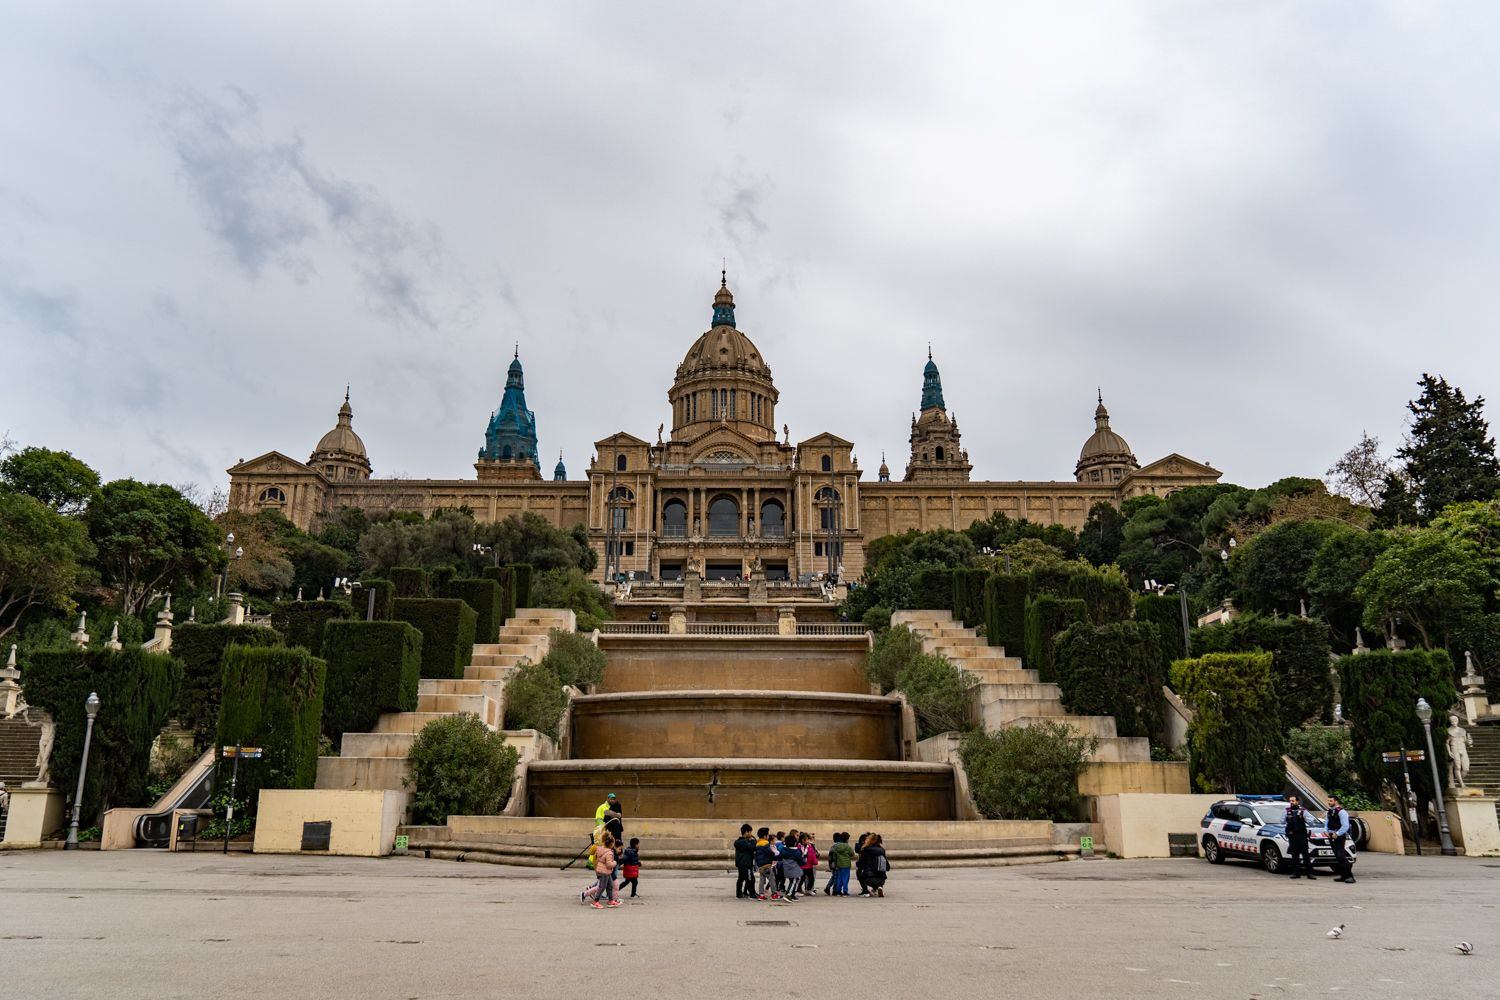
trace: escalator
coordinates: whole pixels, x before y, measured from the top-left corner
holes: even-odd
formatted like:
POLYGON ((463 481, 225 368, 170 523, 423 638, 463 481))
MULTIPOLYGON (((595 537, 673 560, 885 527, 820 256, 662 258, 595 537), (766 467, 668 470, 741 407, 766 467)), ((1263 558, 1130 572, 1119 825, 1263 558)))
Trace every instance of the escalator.
POLYGON ((167 848, 171 839, 174 810, 200 809, 208 807, 214 793, 215 751, 211 748, 203 754, 155 804, 150 810, 136 817, 133 830, 136 847, 167 848))

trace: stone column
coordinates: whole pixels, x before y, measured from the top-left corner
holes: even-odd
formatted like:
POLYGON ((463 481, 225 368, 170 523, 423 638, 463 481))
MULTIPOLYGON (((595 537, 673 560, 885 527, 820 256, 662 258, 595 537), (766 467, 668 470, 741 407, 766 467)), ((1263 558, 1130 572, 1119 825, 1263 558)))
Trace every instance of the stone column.
POLYGON ((687 623, 685 606, 680 605, 673 605, 669 614, 669 634, 683 635, 687 633, 687 623))
POLYGON ((794 608, 790 606, 780 606, 778 610, 778 635, 787 636, 795 636, 797 632, 797 621, 794 608))
POLYGON ((12 644, 5 666, 0 669, 0 715, 7 719, 14 717, 20 706, 21 689, 19 685, 20 672, 16 664, 17 645, 12 644))
POLYGON ((123 648, 118 636, 118 620, 112 626, 111 635, 105 644, 105 648, 114 651, 118 651, 123 648))
POLYGON ((226 623, 237 625, 244 624, 246 615, 243 595, 237 592, 231 592, 227 596, 230 605, 228 618, 226 623))
POLYGON ((1485 681, 1483 676, 1478 675, 1474 667, 1471 652, 1465 651, 1465 675, 1460 682, 1464 685, 1462 696, 1467 720, 1471 726, 1480 720, 1489 717, 1490 709, 1488 698, 1484 685, 1485 681))
POLYGON ((79 622, 76 630, 70 637, 77 648, 82 649, 86 649, 90 641, 90 637, 86 630, 86 612, 81 612, 79 622))
POLYGON ((162 610, 158 613, 154 631, 155 649, 161 652, 167 652, 171 649, 173 630, 173 614, 171 610, 171 600, 169 594, 162 610))

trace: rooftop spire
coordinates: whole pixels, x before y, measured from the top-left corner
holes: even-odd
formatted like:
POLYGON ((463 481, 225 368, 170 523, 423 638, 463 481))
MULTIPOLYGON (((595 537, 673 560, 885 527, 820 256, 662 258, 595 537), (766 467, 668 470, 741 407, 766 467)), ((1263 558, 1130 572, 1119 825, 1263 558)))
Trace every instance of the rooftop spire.
POLYGON ((733 296, 727 286, 727 268, 721 271, 721 287, 714 296, 712 325, 716 327, 721 326, 735 327, 735 321, 733 296))
POLYGON ((923 389, 920 409, 925 410, 934 408, 946 410, 942 389, 940 374, 931 354, 931 349, 929 344, 929 359, 924 368, 923 389))

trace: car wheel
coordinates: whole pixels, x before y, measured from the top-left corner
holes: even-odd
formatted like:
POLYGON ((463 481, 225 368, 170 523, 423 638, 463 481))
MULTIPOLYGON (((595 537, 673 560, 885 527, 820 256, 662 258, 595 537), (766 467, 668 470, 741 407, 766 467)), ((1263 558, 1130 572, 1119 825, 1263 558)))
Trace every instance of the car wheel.
POLYGON ((1262 844, 1261 853, 1261 861, 1264 868, 1269 874, 1279 874, 1283 867, 1283 859, 1278 848, 1274 843, 1267 841, 1262 844))
POLYGON ((1217 841, 1213 836, 1204 836, 1202 843, 1205 857, 1210 864, 1222 864, 1225 859, 1221 851, 1217 841))

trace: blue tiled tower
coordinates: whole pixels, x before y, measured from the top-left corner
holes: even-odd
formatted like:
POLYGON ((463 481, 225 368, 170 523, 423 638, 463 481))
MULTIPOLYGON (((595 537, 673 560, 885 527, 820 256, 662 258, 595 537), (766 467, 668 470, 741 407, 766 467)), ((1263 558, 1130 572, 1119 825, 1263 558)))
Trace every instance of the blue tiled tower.
POLYGON ((517 353, 508 369, 505 391, 500 406, 491 416, 485 435, 485 446, 478 452, 479 461, 476 466, 481 478, 517 478, 540 479, 535 414, 526 407, 523 369, 517 353))

